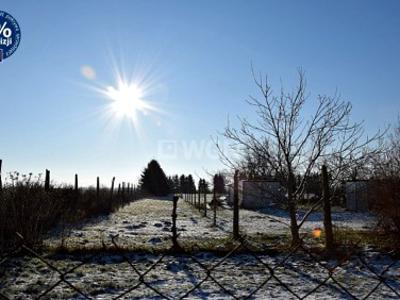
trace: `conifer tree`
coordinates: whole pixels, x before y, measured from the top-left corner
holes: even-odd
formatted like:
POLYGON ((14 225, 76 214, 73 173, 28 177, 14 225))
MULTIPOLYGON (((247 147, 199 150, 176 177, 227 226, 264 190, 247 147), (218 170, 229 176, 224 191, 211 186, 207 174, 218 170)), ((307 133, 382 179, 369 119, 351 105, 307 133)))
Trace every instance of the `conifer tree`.
POLYGON ((190 173, 187 177, 187 184, 188 192, 191 193, 196 193, 196 187, 195 183, 191 174, 190 173))
POLYGON ((140 183, 141 188, 143 191, 155 196, 165 196, 169 194, 170 188, 167 177, 159 164, 156 160, 152 160, 144 170, 141 176, 140 183))
POLYGON ((185 175, 182 174, 179 178, 179 182, 180 190, 181 193, 186 193, 187 191, 187 184, 185 175))

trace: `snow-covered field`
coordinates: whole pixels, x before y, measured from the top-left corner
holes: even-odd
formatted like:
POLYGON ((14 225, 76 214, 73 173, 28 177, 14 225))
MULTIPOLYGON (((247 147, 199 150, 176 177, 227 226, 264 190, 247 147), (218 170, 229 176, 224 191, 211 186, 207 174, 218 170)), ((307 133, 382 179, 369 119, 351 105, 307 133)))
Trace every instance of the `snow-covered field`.
MULTIPOLYGON (((132 203, 111 215, 94 218, 79 226, 71 228, 65 232, 63 239, 67 246, 73 248, 98 248, 105 244, 109 245, 112 236, 118 235, 120 245, 134 250, 139 249, 164 249, 170 247, 172 200, 144 199, 132 203)), ((218 241, 229 237, 232 230, 232 223, 233 211, 230 207, 219 208, 217 212, 217 226, 213 228, 213 211, 209 208, 207 212, 207 217, 202 216, 204 211, 200 211, 181 199, 178 203, 178 212, 177 227, 180 235, 179 240, 184 244, 201 244, 218 241)), ((289 217, 286 211, 272 208, 256 211, 240 209, 240 231, 249 236, 255 236, 259 235, 275 237, 289 235, 289 217)), ((372 229, 376 223, 375 217, 368 213, 334 212, 332 216, 334 227, 349 228, 360 230, 372 229)), ((323 227, 323 216, 321 212, 314 212, 308 218, 300 230, 305 234, 310 234, 315 227, 323 227)), ((56 230, 48 241, 51 246, 60 244, 60 234, 56 230)), ((298 218, 300 220, 305 212, 300 211, 298 218)))
MULTIPOLYGON (((233 255, 215 268, 208 278, 204 268, 211 268, 219 263, 222 258, 210 253, 201 252, 193 255, 166 256, 144 276, 144 282, 140 282, 138 273, 119 255, 73 256, 60 255, 46 258, 49 262, 61 270, 65 271, 77 266, 83 261, 87 260, 86 264, 77 268, 70 274, 65 275, 65 279, 91 299, 112 299, 124 294, 120 299, 161 299, 157 292, 161 293, 169 299, 175 299, 187 294, 187 299, 233 299, 229 293, 241 298, 248 295, 269 279, 250 299, 297 299, 293 294, 303 297, 328 278, 329 272, 307 256, 299 253, 290 257, 282 264, 285 259, 284 255, 269 256, 263 255, 257 257, 274 270, 274 277, 270 278, 272 273, 261 262, 250 254, 241 254, 233 255), (197 284, 205 279, 199 287, 191 291, 197 284), (149 284, 156 291, 149 288, 145 283, 149 284), (123 293, 135 287, 131 292, 123 293)), ((1 281, 0 292, 13 299, 34 299, 59 280, 59 275, 37 259, 26 258, 12 260, 8 264, 7 280, 1 281)), ((353 259, 334 270, 333 276, 306 299, 352 299, 342 287, 361 300, 378 285, 379 281, 373 273, 357 259, 353 259)), ((383 272, 388 265, 395 263, 383 276, 390 288, 382 283, 368 299, 400 299, 391 289, 400 293, 400 261, 394 262, 391 258, 375 253, 369 253, 365 258, 376 272, 383 272)), ((162 257, 147 253, 134 253, 125 255, 141 275, 162 257)), ((63 282, 48 294, 44 299, 84 299, 86 298, 63 282)), ((321 262, 327 266, 337 265, 336 261, 321 262)))
MULTIPOLYGON (((46 255, 46 260, 63 272, 67 271, 85 261, 87 262, 64 277, 67 281, 91 299, 112 299, 133 287, 138 286, 121 299, 161 299, 157 291, 169 298, 178 298, 188 293, 187 299, 230 299, 229 292, 238 297, 246 297, 272 275, 271 271, 250 253, 235 253, 220 264, 222 257, 214 253, 203 251, 194 251, 192 256, 167 254, 143 277, 144 282, 140 281, 139 276, 124 258, 114 252, 99 253, 99 249, 104 246, 112 250, 111 238, 117 234, 116 243, 127 251, 126 257, 141 274, 150 268, 162 256, 153 252, 170 248, 172 202, 168 200, 146 199, 134 202, 109 216, 95 218, 67 230, 67 234, 61 234, 59 230, 54 230, 46 243, 55 247, 62 242, 71 249, 95 249, 93 257, 87 254, 65 255, 46 255), (213 268, 209 278, 204 268, 213 268), (200 286, 189 293, 192 288, 204 279, 200 286), (155 290, 150 289, 145 283, 151 285, 155 290)), ((330 267, 339 263, 335 261, 322 261, 321 265, 304 253, 298 252, 286 259, 286 254, 260 255, 259 259, 274 270, 274 276, 259 290, 253 295, 253 299, 296 299, 292 292, 301 297, 328 278, 329 273, 323 266, 330 267)), ((178 219, 177 224, 180 244, 191 250, 212 248, 216 250, 229 240, 232 224, 232 210, 228 208, 219 209, 217 215, 217 227, 212 227, 212 210, 206 218, 195 208, 182 200, 178 204, 178 219)), ((13 299, 33 299, 59 280, 59 274, 34 256, 10 259, 0 270, 0 292, 13 299)), ((339 284, 330 279, 306 299, 352 299, 339 285, 351 291, 356 297, 364 298, 379 282, 374 275, 358 258, 354 257, 334 270, 333 277, 339 284)), ((288 217, 284 211, 273 209, 261 211, 240 210, 240 230, 251 237, 260 235, 283 236, 289 234, 288 217)), ((379 273, 391 266, 383 275, 388 285, 400 294, 400 262, 380 253, 369 252, 362 257, 371 265, 374 271, 379 273)), ((338 212, 333 214, 334 225, 340 227, 349 227, 361 230, 373 227, 376 221, 371 214, 358 214, 346 212, 338 212)), ((45 299, 86 299, 65 283, 61 283, 43 298, 45 299)), ((382 283, 369 299, 399 299, 398 295, 382 283)), ((322 213, 314 213, 301 231, 308 235, 314 227, 322 227, 322 213)))

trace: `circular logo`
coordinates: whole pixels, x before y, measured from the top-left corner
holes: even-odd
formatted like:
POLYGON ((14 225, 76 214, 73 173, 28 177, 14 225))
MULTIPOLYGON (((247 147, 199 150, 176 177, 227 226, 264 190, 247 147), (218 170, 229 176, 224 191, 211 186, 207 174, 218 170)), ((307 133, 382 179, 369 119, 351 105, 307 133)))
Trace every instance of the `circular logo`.
POLYGON ((0 63, 4 59, 8 58, 10 56, 15 52, 19 45, 21 37, 21 33, 20 28, 16 20, 9 14, 3 11, 0 11, 0 63))

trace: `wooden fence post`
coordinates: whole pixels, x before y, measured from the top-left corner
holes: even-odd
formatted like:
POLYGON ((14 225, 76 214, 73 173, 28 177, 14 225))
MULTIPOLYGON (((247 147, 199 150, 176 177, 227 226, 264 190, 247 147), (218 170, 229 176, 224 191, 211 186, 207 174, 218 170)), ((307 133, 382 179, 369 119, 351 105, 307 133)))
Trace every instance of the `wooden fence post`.
POLYGON ((79 193, 78 178, 78 174, 75 174, 74 183, 74 197, 70 207, 72 211, 75 211, 77 207, 80 197, 79 193))
POLYGON ((324 218, 325 240, 325 247, 327 251, 332 251, 334 246, 333 235, 332 225, 331 210, 330 196, 327 167, 324 164, 322 167, 322 184, 323 200, 324 218))
POLYGON ((234 190, 233 209, 233 235, 234 239, 238 239, 239 237, 239 199, 238 182, 238 178, 239 172, 240 171, 236 170, 234 176, 234 190))
POLYGON ((78 192, 78 174, 75 174, 75 183, 74 188, 75 192, 78 192))
POLYGON ((213 219, 213 226, 216 226, 216 219, 217 207, 216 190, 214 185, 213 190, 213 214, 214 212, 213 219))
POLYGON ((172 239, 173 247, 174 251, 178 251, 181 249, 178 243, 177 238, 178 237, 177 232, 176 222, 177 218, 177 204, 179 197, 177 196, 173 196, 173 202, 172 221, 172 225, 171 229, 172 233, 172 239))
POLYGON ((46 168, 45 175, 45 191, 48 191, 50 188, 50 171, 47 169, 46 168))
POLYGON ((201 198, 201 191, 202 183, 202 179, 200 179, 198 185, 198 206, 199 212, 201 208, 200 209, 201 205, 200 206, 201 198))
POLYGON ((204 203, 204 217, 207 217, 207 199, 206 201, 207 196, 206 183, 205 179, 203 179, 203 187, 204 203))
POLYGON ((115 177, 113 177, 111 182, 110 195, 110 199, 109 208, 110 212, 112 211, 113 207, 113 197, 114 187, 115 181, 115 177))
POLYGON ((96 184, 96 195, 97 199, 99 198, 100 188, 100 179, 101 178, 97 177, 96 184))
POLYGON ((1 175, 2 167, 2 161, 0 158, 0 193, 2 190, 2 179, 1 175))
POLYGON ((112 180, 111 184, 111 188, 110 192, 111 194, 111 198, 113 195, 115 181, 115 177, 113 177, 112 180))
POLYGON ((121 183, 119 183, 118 186, 117 194, 119 195, 121 192, 121 183))

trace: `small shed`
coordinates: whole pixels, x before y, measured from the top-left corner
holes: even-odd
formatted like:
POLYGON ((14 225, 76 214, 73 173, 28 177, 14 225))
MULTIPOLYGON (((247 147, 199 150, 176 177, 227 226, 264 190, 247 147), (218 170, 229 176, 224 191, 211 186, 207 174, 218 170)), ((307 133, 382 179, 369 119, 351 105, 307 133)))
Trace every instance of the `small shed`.
POLYGON ((369 194, 369 182, 366 180, 356 180, 350 181, 345 182, 345 187, 346 207, 348 210, 360 212, 365 212, 369 210, 369 201, 370 203, 369 194))
MULTIPOLYGON (((238 184, 239 200, 239 206, 248 209, 259 209, 264 208, 278 204, 281 201, 285 194, 284 190, 282 186, 279 181, 265 180, 239 180, 238 184)), ((232 205, 233 201, 233 185, 229 185, 229 201, 232 205)))

